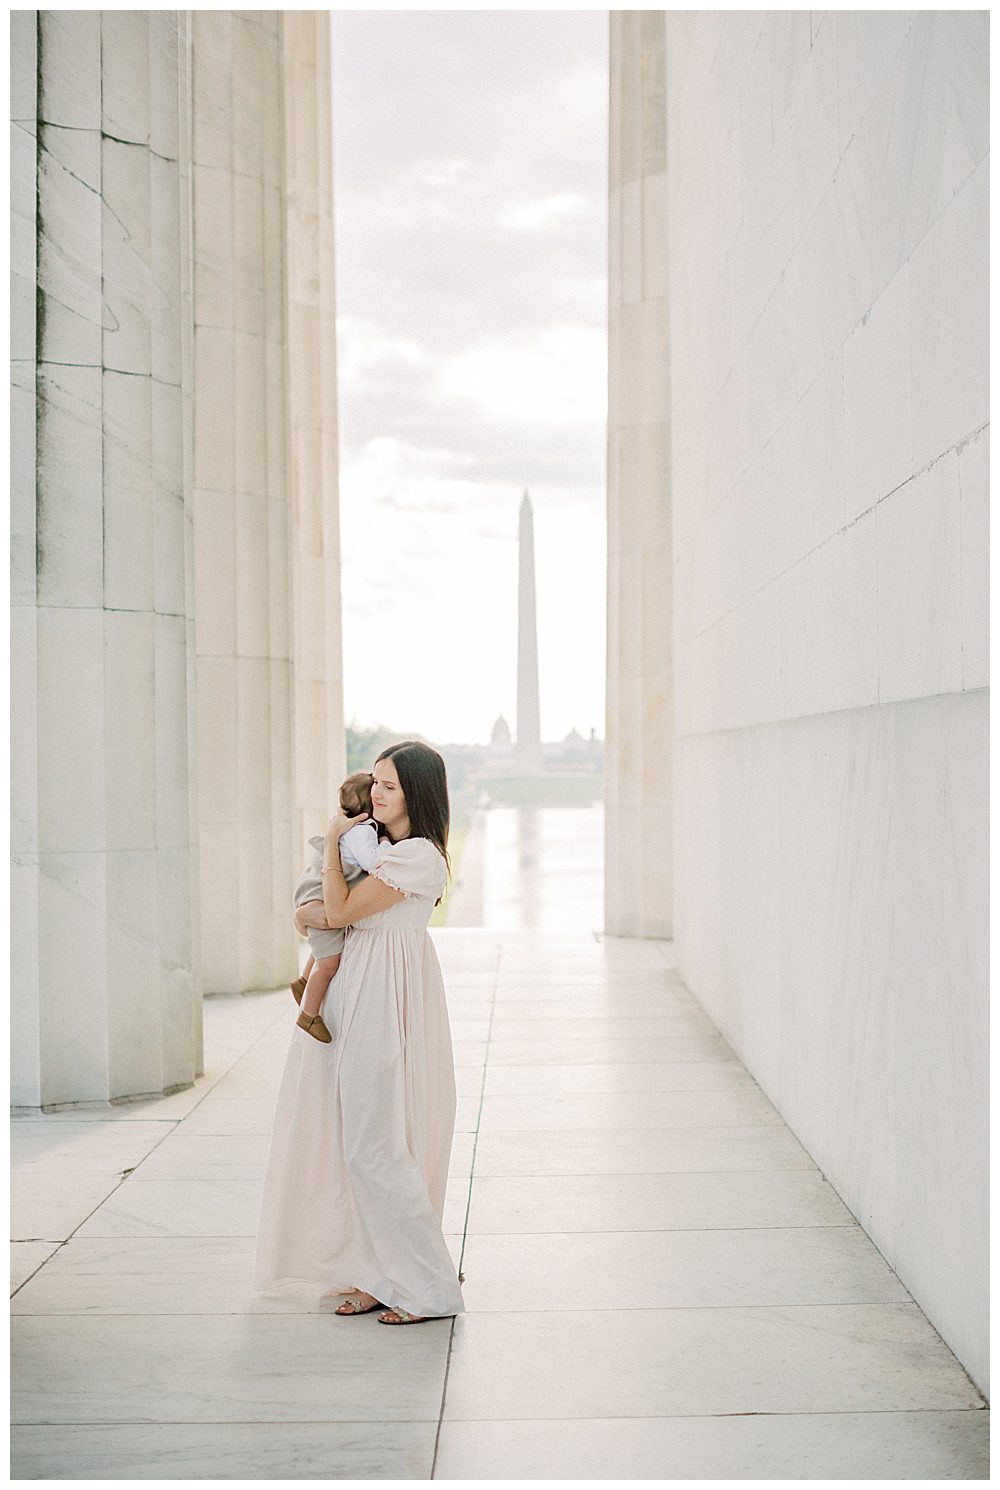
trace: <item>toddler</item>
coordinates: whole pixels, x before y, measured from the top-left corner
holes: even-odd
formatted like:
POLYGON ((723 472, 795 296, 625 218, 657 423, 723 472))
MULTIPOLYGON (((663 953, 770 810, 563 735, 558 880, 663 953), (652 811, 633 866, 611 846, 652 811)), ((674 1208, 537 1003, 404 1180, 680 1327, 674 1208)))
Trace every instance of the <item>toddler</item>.
MULTIPOLYGON (((291 991, 301 1009, 297 1025, 322 1043, 331 1043, 332 1037, 319 1012, 330 983, 338 969, 345 938, 344 929, 317 930, 310 928, 307 933, 312 953, 301 976, 291 984, 291 991)), ((374 868, 379 848, 377 825, 373 822, 355 824, 340 839, 341 862, 345 880, 350 888, 374 868)), ((307 840, 315 855, 296 886, 294 903, 297 908, 310 901, 323 901, 322 871, 325 837, 319 834, 307 840)), ((358 772, 349 776, 340 786, 339 799, 342 812, 349 817, 372 813, 371 792, 373 777, 370 772, 358 772)))

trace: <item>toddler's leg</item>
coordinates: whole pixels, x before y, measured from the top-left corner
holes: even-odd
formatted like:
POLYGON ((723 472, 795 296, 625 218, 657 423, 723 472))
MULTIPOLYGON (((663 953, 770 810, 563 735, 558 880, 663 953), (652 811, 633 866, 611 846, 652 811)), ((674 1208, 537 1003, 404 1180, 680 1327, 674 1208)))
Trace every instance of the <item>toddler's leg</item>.
POLYGON ((290 987, 297 1004, 300 1004, 305 990, 308 979, 314 966, 314 958, 310 955, 303 971, 298 978, 291 983, 290 987))
POLYGON ((309 975, 301 1004, 302 1012, 308 1015, 318 1014, 330 982, 337 972, 341 960, 339 955, 321 958, 316 960, 309 975))

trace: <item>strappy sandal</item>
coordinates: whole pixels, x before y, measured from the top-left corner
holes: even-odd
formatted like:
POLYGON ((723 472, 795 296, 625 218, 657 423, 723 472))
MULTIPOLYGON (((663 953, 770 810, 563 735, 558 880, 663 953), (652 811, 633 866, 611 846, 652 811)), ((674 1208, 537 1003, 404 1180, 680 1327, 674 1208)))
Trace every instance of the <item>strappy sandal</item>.
POLYGON ((394 1306, 390 1309, 385 1311, 383 1315, 379 1316, 378 1323, 383 1324, 412 1324, 429 1321, 444 1316, 415 1316, 398 1306, 394 1306), (387 1317, 390 1313, 399 1317, 393 1319, 387 1317))
POLYGON ((377 1299, 372 1305, 366 1306, 361 1303, 361 1293, 357 1290, 351 1290, 342 1304, 333 1312, 344 1318, 368 1313, 383 1307, 377 1299))

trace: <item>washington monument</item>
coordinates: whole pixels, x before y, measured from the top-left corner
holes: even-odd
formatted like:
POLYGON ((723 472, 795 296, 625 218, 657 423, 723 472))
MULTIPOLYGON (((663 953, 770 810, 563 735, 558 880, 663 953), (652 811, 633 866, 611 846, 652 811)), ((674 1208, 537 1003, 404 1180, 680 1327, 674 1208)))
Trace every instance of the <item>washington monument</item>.
POLYGON ((542 769, 540 726, 533 522, 533 513, 529 496, 526 490, 520 507, 519 534, 518 684, 515 757, 517 772, 521 775, 538 774, 542 769))

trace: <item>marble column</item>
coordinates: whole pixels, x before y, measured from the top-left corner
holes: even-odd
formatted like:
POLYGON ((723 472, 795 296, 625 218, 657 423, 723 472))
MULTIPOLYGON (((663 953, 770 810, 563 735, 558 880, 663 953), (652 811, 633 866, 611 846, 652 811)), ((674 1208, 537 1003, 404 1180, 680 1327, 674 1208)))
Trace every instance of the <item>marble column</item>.
POLYGON ((298 947, 288 909, 309 834, 322 830, 344 773, 337 469, 329 23, 326 12, 218 12, 193 13, 194 331, 195 383, 194 473, 202 909, 205 991, 243 991, 276 986, 295 974, 298 947))
POLYGON ((14 433, 12 590, 14 793, 13 1101, 32 1106, 160 1093, 190 1083, 198 1069, 201 1045, 191 870, 190 753, 191 678, 187 664, 190 604, 189 530, 184 481, 183 322, 187 243, 182 149, 186 52, 176 13, 47 11, 12 16, 14 253, 13 340, 14 433))
POLYGON ((669 408, 666 225, 665 34, 663 12, 612 11, 610 25, 608 543, 605 926, 610 935, 670 937, 673 923, 673 730, 671 494, 669 480, 669 408))
POLYGON ((281 17, 284 117, 286 338, 288 377, 288 474, 291 517, 291 622, 294 647, 292 748, 295 770, 294 837, 299 855, 305 856, 307 837, 321 831, 337 803, 337 789, 346 772, 342 681, 340 559, 337 440, 329 12, 325 11, 284 11, 281 17))
POLYGON ((527 775, 536 774, 542 770, 540 723, 533 515, 529 494, 525 491, 519 514, 518 664, 518 684, 515 761, 518 772, 527 775))
POLYGON ((19 12, 12 17, 13 801, 13 1094, 19 1106, 125 1098, 187 1085, 201 1069, 201 993, 276 987, 293 973, 299 948, 287 913, 305 836, 323 823, 343 771, 337 517, 328 17, 318 12, 19 12))

